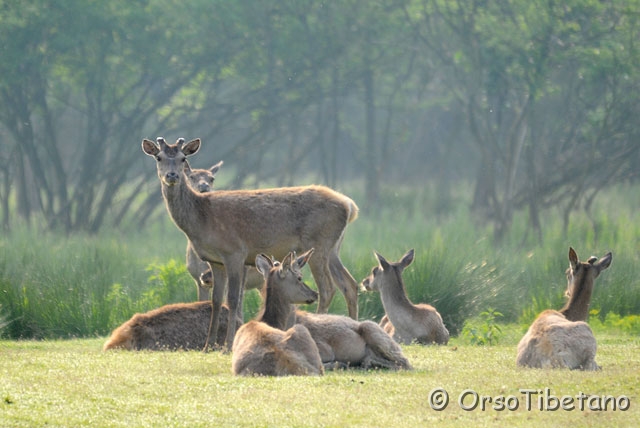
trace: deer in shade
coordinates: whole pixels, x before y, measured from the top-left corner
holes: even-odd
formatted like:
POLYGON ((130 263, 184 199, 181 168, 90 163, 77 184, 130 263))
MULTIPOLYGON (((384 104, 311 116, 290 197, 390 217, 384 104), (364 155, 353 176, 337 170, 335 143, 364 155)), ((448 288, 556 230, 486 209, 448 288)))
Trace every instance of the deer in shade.
POLYGON ((376 291, 380 293, 385 315, 380 323, 381 327, 399 343, 409 344, 415 341, 421 344, 447 344, 449 339, 449 333, 442 320, 441 316, 433 306, 423 303, 415 304, 408 298, 402 275, 404 269, 414 261, 414 250, 410 249, 398 262, 388 262, 380 253, 374 252, 379 264, 372 269, 369 276, 362 281, 363 287, 369 291, 376 291))
MULTIPOLYGON (((309 264, 319 292, 318 311, 326 313, 336 289, 340 289, 345 296, 350 317, 357 319, 357 283, 340 261, 339 252, 347 224, 357 219, 358 208, 350 198, 324 186, 308 186, 253 190, 225 190, 203 193, 195 192, 188 183, 184 170, 185 159, 198 151, 201 145, 200 138, 185 143, 181 138, 173 145, 167 144, 162 137, 155 142, 144 138, 142 145, 143 152, 155 159, 163 196, 171 218, 191 242, 198 256, 210 264, 223 264, 227 279, 227 300, 230 311, 225 342, 226 349, 231 349, 236 329, 235 315, 241 303, 245 264, 253 264, 257 255, 263 253, 282 258, 290 251, 303 251, 308 248, 315 248, 315 255, 309 264)), ((213 312, 209 332, 217 331, 224 288, 215 286, 212 295, 213 312)))
POLYGON ((521 367, 542 368, 564 368, 586 370, 596 370, 600 369, 595 360, 597 347, 595 338, 591 329, 586 322, 595 280, 601 272, 610 266, 612 259, 611 251, 601 258, 591 257, 585 262, 580 261, 574 249, 569 248, 569 267, 566 272, 568 283, 566 295, 569 299, 561 310, 546 310, 537 317, 519 343, 517 349, 516 365, 521 367))
POLYGON ((256 319, 245 324, 238 330, 233 342, 232 371, 235 375, 256 375, 275 376, 298 375, 322 375, 324 370, 317 346, 306 327, 299 323, 287 329, 293 310, 293 304, 302 303, 311 303, 316 301, 318 294, 307 286, 302 280, 301 268, 306 264, 313 251, 313 249, 296 258, 291 252, 279 263, 264 255, 257 255, 256 260, 256 268, 264 276, 265 282, 262 289, 263 299, 261 310, 256 319))

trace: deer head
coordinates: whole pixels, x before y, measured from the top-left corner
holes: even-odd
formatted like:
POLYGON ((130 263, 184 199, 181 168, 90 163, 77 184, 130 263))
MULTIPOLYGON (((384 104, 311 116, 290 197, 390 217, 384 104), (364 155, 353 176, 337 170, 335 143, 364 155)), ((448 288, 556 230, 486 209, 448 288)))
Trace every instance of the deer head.
POLYGON ((181 178, 181 174, 187 164, 186 158, 194 154, 199 150, 201 142, 200 139, 195 139, 185 144, 183 138, 179 138, 174 145, 167 144, 163 137, 158 137, 156 143, 145 138, 142 143, 142 148, 144 153, 155 158, 157 162, 157 170, 159 178, 164 185, 171 186, 178 184, 181 178))

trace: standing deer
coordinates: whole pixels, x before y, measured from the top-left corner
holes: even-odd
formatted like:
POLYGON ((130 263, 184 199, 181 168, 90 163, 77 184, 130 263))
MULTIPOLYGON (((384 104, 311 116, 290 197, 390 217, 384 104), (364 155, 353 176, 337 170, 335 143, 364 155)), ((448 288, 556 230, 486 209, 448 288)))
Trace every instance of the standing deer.
MULTIPOLYGON (((226 275, 224 268, 220 263, 213 266, 214 273, 211 272, 209 264, 201 259, 196 253, 190 241, 188 241, 186 252, 186 265, 188 271, 196 283, 198 300, 203 301, 205 300, 210 301, 209 293, 213 287, 214 277, 218 278, 218 283, 224 284, 226 280, 226 275), (202 277, 207 271, 206 281, 202 281, 202 277)), ((223 164, 222 160, 208 169, 191 169, 186 161, 184 170, 187 177, 192 188, 198 192, 205 193, 213 190, 213 184, 215 180, 215 175, 223 164)), ((251 289, 260 288, 263 283, 263 277, 253 268, 246 268, 244 289, 251 289)), ((238 315, 242 320, 243 314, 241 305, 238 306, 238 315)))
POLYGON ((366 291, 379 291, 386 315, 380 322, 380 326, 399 343, 409 344, 414 341, 423 344, 447 344, 449 339, 449 333, 444 324, 440 315, 433 306, 426 304, 413 304, 407 296, 402 276, 404 269, 414 261, 414 250, 410 249, 398 262, 390 263, 381 254, 375 252, 379 265, 373 268, 370 275, 361 282, 366 291))
MULTIPOLYGON (((210 269, 208 263, 200 259, 196 253, 191 243, 188 239, 186 251, 186 266, 188 271, 196 283, 197 289, 197 296, 199 301, 210 301, 209 292, 210 288, 205 284, 200 281, 201 274, 210 269)), ((208 169, 191 169, 187 162, 185 162, 184 170, 190 184, 194 190, 200 193, 205 193, 212 190, 215 179, 215 175, 219 169, 223 164, 222 160, 208 169)))
POLYGON ((546 310, 539 315, 518 344, 516 362, 517 366, 537 368, 556 368, 565 367, 571 369, 596 370, 600 368, 595 361, 595 356, 597 347, 595 338, 592 331, 586 322, 595 279, 599 276, 600 272, 610 266, 612 259, 611 251, 599 259, 592 257, 586 262, 580 262, 574 248, 569 248, 569 259, 570 265, 567 271, 568 286, 567 291, 568 301, 560 311, 552 310, 546 310))
POLYGON ((313 251, 312 249, 296 258, 290 253, 283 259, 282 263, 274 262, 265 255, 257 255, 255 263, 258 270, 264 277, 262 309, 257 318, 240 327, 235 336, 233 344, 232 370, 235 375, 259 375, 274 376, 297 375, 321 375, 324 371, 317 346, 306 327, 298 323, 284 332, 293 312, 293 303, 313 303, 319 295, 304 284, 300 270, 307 262, 313 251))
MULTIPOLYGON (((113 331, 110 337, 103 346, 104 351, 112 349, 139 350, 190 350, 203 348, 207 338, 207 329, 210 322, 212 306, 210 301, 201 301, 190 303, 181 303, 166 305, 145 313, 138 313, 113 331)), ((225 340, 227 319, 223 316, 217 332, 217 340, 225 340)), ((228 309, 226 305, 221 305, 222 315, 228 315, 228 309)), ((236 323, 242 324, 242 320, 237 318, 236 323)))
MULTIPOLYGON (((288 252, 314 248, 316 256, 308 263, 319 291, 318 312, 326 312, 337 287, 341 289, 347 302, 349 316, 357 320, 357 283, 339 259, 339 252, 347 224, 357 219, 358 208, 351 199, 329 188, 321 186, 310 186, 255 190, 234 190, 198 193, 191 189, 184 174, 184 165, 188 156, 195 154, 200 148, 200 138, 186 143, 181 137, 174 145, 167 144, 163 138, 158 138, 156 143, 147 139, 142 142, 142 151, 156 159, 158 176, 161 182, 162 192, 168 210, 175 224, 185 233, 199 256, 210 264, 219 263, 224 265, 227 276, 229 309, 236 314, 242 297, 241 290, 244 279, 244 264, 251 264, 260 253, 268 253, 282 259, 288 252)), ((212 295, 213 308, 210 332, 217 331, 224 288, 215 286, 212 295)), ((226 341, 227 350, 232 346, 236 328, 235 317, 229 314, 226 341)))

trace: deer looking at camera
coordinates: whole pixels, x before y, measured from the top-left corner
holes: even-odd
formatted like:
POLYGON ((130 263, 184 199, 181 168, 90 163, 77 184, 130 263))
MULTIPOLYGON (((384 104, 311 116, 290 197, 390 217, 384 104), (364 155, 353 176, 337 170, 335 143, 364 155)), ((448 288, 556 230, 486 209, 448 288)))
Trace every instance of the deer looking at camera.
POLYGON ((324 370, 317 346, 306 327, 298 323, 285 331, 294 310, 293 305, 299 303, 313 303, 319 295, 303 282, 300 270, 307 262, 313 251, 313 249, 297 257, 290 253, 279 263, 273 261, 265 255, 258 255, 255 262, 257 270, 264 276, 265 282, 262 289, 263 301, 261 311, 256 319, 245 324, 238 330, 233 343, 232 370, 235 375, 256 375, 275 376, 298 375, 322 375, 324 370))
MULTIPOLYGON (((223 265, 217 263, 213 267, 213 273, 210 269, 209 264, 201 259, 196 253, 190 241, 188 241, 186 252, 186 265, 188 271, 196 283, 197 289, 197 296, 199 301, 210 300, 210 290, 212 290, 214 278, 218 278, 217 283, 224 284, 226 280, 226 275, 223 265), (205 272, 208 272, 204 278, 204 282, 202 279, 205 272)), ((223 164, 223 160, 207 169, 192 169, 186 161, 184 169, 186 175, 192 188, 199 193, 205 193, 213 190, 213 184, 215 180, 215 175, 223 164)), ((263 285, 263 277, 253 268, 246 268, 244 290, 259 288, 263 285)), ((238 316, 242 319, 243 317, 242 307, 239 306, 238 316)))
POLYGON ((447 344, 449 339, 449 333, 444 324, 440 315, 433 306, 426 304, 413 304, 407 296, 402 276, 404 269, 414 261, 414 250, 410 249, 398 262, 388 262, 381 254, 375 253, 379 265, 373 268, 371 274, 361 282, 363 286, 368 291, 379 291, 386 315, 380 322, 380 326, 399 343, 409 344, 415 341, 422 344, 447 344))
MULTIPOLYGON (((201 143, 199 138, 186 143, 180 138, 175 145, 167 144, 163 138, 158 138, 156 143, 144 138, 141 149, 148 155, 155 158, 164 200, 174 223, 183 231, 200 257, 211 265, 217 263, 224 265, 227 275, 228 303, 230 310, 225 345, 228 350, 232 345, 236 329, 235 315, 241 303, 245 264, 251 264, 259 254, 266 253, 282 259, 288 252, 315 248, 315 257, 308 263, 319 291, 318 312, 326 312, 337 287, 345 294, 350 318, 357 319, 357 283, 339 259, 339 252, 347 224, 357 219, 358 208, 350 198, 324 186, 310 186, 255 190, 232 190, 198 193, 189 186, 184 170, 186 159, 198 151, 201 143)), ((218 329, 221 302, 224 295, 224 288, 215 286, 212 295, 213 310, 209 336, 218 329)))
POLYGON ((516 364, 521 367, 544 368, 563 368, 586 370, 596 370, 600 368, 595 361, 597 345, 591 329, 586 322, 595 279, 599 276, 600 272, 608 268, 613 260, 610 252, 600 259, 593 257, 589 258, 587 262, 580 262, 574 248, 569 248, 569 259, 570 265, 567 271, 568 286, 567 291, 568 301, 561 310, 546 310, 538 316, 519 343, 517 349, 516 364))

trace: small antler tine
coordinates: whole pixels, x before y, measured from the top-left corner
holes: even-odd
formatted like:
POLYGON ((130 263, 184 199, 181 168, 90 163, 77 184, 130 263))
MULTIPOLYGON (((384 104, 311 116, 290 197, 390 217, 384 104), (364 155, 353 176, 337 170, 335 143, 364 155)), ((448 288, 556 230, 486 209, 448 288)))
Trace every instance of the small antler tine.
POLYGON ((164 138, 162 137, 157 137, 156 141, 159 145, 163 151, 166 146, 166 142, 164 138))
POLYGON ((181 148, 185 141, 185 139, 181 137, 179 138, 178 138, 176 142, 179 148, 181 148))

